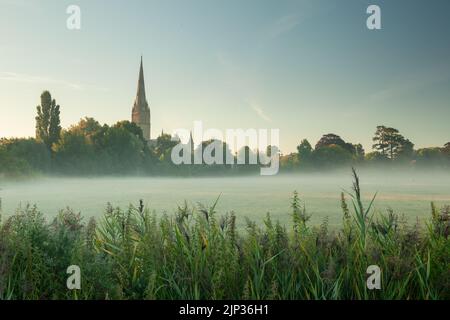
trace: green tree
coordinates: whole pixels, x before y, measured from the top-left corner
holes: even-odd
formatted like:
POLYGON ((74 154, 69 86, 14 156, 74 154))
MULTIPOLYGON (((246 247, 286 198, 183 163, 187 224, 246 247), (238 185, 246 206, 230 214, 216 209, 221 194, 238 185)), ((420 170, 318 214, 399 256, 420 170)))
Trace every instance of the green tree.
POLYGON ((442 152, 449 157, 450 160, 450 142, 447 142, 442 149, 442 152))
POLYGON ((327 168, 343 166, 351 163, 353 157, 352 153, 340 146, 332 144, 333 145, 323 146, 314 150, 313 156, 314 162, 318 167, 327 168))
POLYGON ((2 145, 0 145, 0 179, 4 176, 9 177, 26 176, 32 174, 31 168, 26 160, 14 156, 2 145))
POLYGON ((379 152, 384 155, 391 160, 393 160, 400 156, 404 158, 408 157, 412 155, 413 151, 414 144, 410 141, 401 135, 397 129, 389 127, 383 126, 377 126, 377 129, 373 138, 373 149, 379 152))
POLYGON ((147 143, 143 136, 143 132, 142 130, 136 123, 128 121, 129 120, 123 120, 125 121, 120 121, 115 124, 114 127, 121 128, 123 128, 129 132, 133 134, 141 140, 143 144, 147 144, 147 143))
POLYGON ((446 162, 445 155, 442 151, 441 148, 435 147, 431 147, 433 148, 422 148, 417 150, 416 155, 416 162, 418 166, 437 166, 444 165, 446 162))
POLYGON ((164 162, 171 162, 171 154, 173 147, 174 147, 180 142, 177 140, 172 140, 172 136, 169 134, 162 133, 156 140, 155 151, 157 158, 164 162))
POLYGON ((374 143, 372 147, 373 149, 390 158, 393 159, 394 150, 396 149, 399 141, 399 131, 393 128, 389 128, 385 126, 377 126, 375 134, 372 140, 374 143))
POLYGON ((37 106, 36 127, 36 139, 43 142, 50 151, 53 144, 57 142, 60 137, 61 130, 60 119, 60 106, 56 104, 55 99, 52 99, 50 92, 44 91, 41 95, 41 105, 37 106))
POLYGON ((67 130, 73 133, 76 133, 84 135, 89 141, 93 143, 94 142, 94 138, 98 133, 102 131, 102 127, 98 121, 93 118, 89 117, 86 117, 82 119, 75 125, 73 125, 67 130))
POLYGON ((396 157, 399 159, 408 161, 413 159, 414 155, 414 145, 410 140, 403 138, 400 141, 399 147, 398 148, 396 157))
POLYGON ((354 159, 357 161, 363 161, 365 156, 365 151, 362 145, 363 144, 353 144, 354 155, 354 159))
POLYGON ((280 166, 283 170, 292 171, 300 167, 300 162, 297 153, 293 153, 283 156, 280 157, 280 166))
POLYGON ((301 166, 309 165, 312 159, 313 150, 311 145, 307 139, 303 139, 299 145, 297 147, 297 156, 301 166))
POLYGON ((332 133, 328 134, 324 134, 321 138, 316 144, 315 148, 316 150, 320 148, 329 146, 334 145, 340 146, 342 148, 353 154, 354 152, 354 146, 350 143, 345 142, 340 136, 332 133))
POLYGON ((373 163, 385 163, 389 160, 386 155, 381 153, 382 152, 374 151, 373 152, 367 153, 364 158, 365 160, 365 161, 373 163))
POLYGON ((17 159, 21 159, 27 162, 29 166, 35 171, 44 172, 48 172, 50 168, 50 164, 51 160, 50 152, 47 147, 43 142, 39 142, 32 138, 16 138, 12 139, 0 139, 0 145, 3 145, 6 151, 13 157, 17 159))
POLYGON ((127 172, 135 173, 141 170, 144 158, 144 146, 141 140, 135 135, 126 130, 124 127, 111 127, 107 129, 102 138, 102 145, 103 147, 101 151, 102 155, 101 160, 106 166, 107 170, 113 173, 129 173, 127 172))
POLYGON ((88 137, 81 132, 76 130, 68 130, 62 132, 60 140, 53 146, 55 165, 55 169, 64 174, 89 174, 96 173, 96 156, 94 150, 94 146, 89 141, 88 137))

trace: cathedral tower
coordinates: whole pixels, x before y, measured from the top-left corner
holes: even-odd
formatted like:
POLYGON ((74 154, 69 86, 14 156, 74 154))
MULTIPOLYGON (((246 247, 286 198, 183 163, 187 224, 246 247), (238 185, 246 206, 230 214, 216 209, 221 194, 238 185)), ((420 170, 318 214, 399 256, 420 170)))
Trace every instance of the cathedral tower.
POLYGON ((143 132, 143 137, 147 140, 151 140, 150 134, 151 130, 150 117, 150 110, 146 99, 143 66, 142 55, 141 58, 138 85, 136 98, 132 110, 132 122, 137 124, 141 128, 143 132))

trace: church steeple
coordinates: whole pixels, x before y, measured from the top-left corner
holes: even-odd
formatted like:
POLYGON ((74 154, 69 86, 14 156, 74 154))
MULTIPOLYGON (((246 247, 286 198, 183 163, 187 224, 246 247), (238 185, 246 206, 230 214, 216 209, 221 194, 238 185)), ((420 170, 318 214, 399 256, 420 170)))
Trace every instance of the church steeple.
POLYGON ((145 90, 144 72, 143 69, 143 59, 141 54, 140 68, 139 73, 138 87, 137 90, 136 100, 138 104, 140 103, 147 104, 145 90))
POLYGON ((135 100, 132 111, 132 122, 136 123, 142 129, 144 138, 147 140, 150 140, 150 110, 146 99, 145 86, 143 66, 143 59, 141 55, 139 75, 137 92, 135 100))

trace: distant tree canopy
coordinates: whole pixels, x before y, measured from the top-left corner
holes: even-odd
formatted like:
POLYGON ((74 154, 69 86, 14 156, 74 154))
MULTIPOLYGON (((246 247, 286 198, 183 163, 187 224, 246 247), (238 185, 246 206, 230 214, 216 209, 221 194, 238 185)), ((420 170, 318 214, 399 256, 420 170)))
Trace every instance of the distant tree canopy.
POLYGON ((62 173, 115 173, 119 174, 136 172, 140 171, 146 158, 147 148, 146 143, 143 138, 141 129, 133 123, 126 121, 121 121, 110 127, 106 125, 101 126, 98 122, 91 118, 80 119, 78 124, 70 127, 68 130, 63 130, 60 138, 53 148, 55 159, 56 170, 62 173))
MULTIPOLYGON (((30 175, 32 173, 32 169, 26 160, 22 158, 14 156, 12 153, 7 150, 4 145, 0 145, 0 177, 3 176, 11 177, 24 176, 30 175)), ((6 141, 2 138, 1 142, 3 143, 6 141)))
POLYGON ((156 140, 156 145, 154 149, 156 156, 159 160, 163 162, 168 163, 171 161, 171 149, 179 143, 178 141, 173 141, 171 135, 163 133, 161 133, 161 134, 156 140))
POLYGON ((146 143, 145 138, 144 140, 142 129, 135 123, 131 122, 127 120, 123 120, 125 121, 120 121, 115 124, 114 127, 119 128, 125 129, 126 131, 131 133, 133 134, 144 144, 146 143))
MULTIPOLYGON (((360 144, 354 144, 346 142, 338 135, 331 133, 322 136, 316 144, 314 150, 308 140, 304 139, 297 147, 297 153, 298 167, 305 169, 322 168, 329 168, 342 166, 354 162, 359 162, 364 161, 365 152, 363 146, 360 144)), ((294 164, 290 163, 289 168, 297 167, 294 164)), ((281 162, 286 164, 286 160, 281 162)))
POLYGON ((448 156, 450 156, 450 142, 447 142, 442 149, 442 152, 448 156))
POLYGON ((415 161, 416 159, 418 165, 421 166, 427 166, 434 165, 432 166, 441 165, 445 165, 445 164, 448 160, 447 156, 446 155, 441 148, 435 147, 431 147, 433 148, 426 148, 418 149, 416 152, 415 161))
POLYGON ((233 155, 228 145, 224 142, 220 140, 214 139, 210 139, 205 141, 204 141, 194 150, 194 154, 197 158, 202 159, 202 163, 210 165, 208 162, 214 162, 211 164, 216 165, 221 162, 225 166, 227 166, 227 159, 235 159, 235 155, 233 155), (212 159, 208 159, 210 160, 205 159, 205 155, 206 155, 212 159))
POLYGON ((335 167, 339 167, 351 163, 352 159, 352 153, 343 147, 335 144, 332 144, 327 146, 321 147, 314 151, 314 159, 316 166, 326 168, 335 167))
POLYGON ((414 144, 408 139, 401 135, 397 129, 384 126, 377 126, 373 139, 373 151, 366 154, 362 145, 349 143, 336 134, 331 133, 323 135, 316 144, 314 150, 305 138, 297 147, 297 152, 294 157, 288 155, 281 159, 282 168, 290 170, 308 170, 334 168, 351 164, 370 165, 381 165, 396 164, 404 166, 435 167, 450 167, 450 142, 445 144, 442 148, 437 147, 414 150, 414 144))
POLYGON ((347 142, 337 134, 329 133, 322 136, 313 148, 308 140, 302 139, 295 152, 284 156, 276 146, 269 146, 261 152, 245 146, 234 154, 225 142, 214 139, 207 140, 196 146, 190 145, 192 162, 195 155, 202 160, 199 166, 174 165, 171 160, 172 149, 180 142, 179 138, 163 133, 151 144, 144 140, 141 127, 129 121, 120 121, 111 126, 106 124, 102 125, 95 119, 87 117, 66 129, 62 129, 60 123, 60 107, 46 90, 41 96, 41 104, 37 107, 36 126, 36 138, 18 139, 0 139, 0 177, 7 175, 16 176, 37 173, 51 173, 71 175, 152 174, 173 174, 180 175, 205 174, 254 173, 259 172, 259 165, 253 162, 260 163, 276 153, 280 156, 281 171, 332 169, 355 164, 370 166, 377 164, 428 167, 450 167, 450 141, 441 147, 422 148, 414 151, 414 144, 396 129, 382 125, 377 127, 373 139, 373 151, 366 154, 362 144, 347 142), (203 155, 207 153, 214 159, 221 159, 218 151, 222 153, 223 163, 211 165, 205 162, 203 155), (233 159, 236 165, 227 164, 227 159, 233 159))
POLYGON ((45 172, 49 171, 51 163, 51 159, 50 152, 47 147, 43 142, 40 142, 33 138, 29 138, 23 139, 14 138, 12 139, 0 139, 0 147, 12 157, 11 158, 24 160, 27 164, 27 165, 31 170, 45 172))
POLYGON ((82 119, 81 119, 78 124, 74 125, 71 126, 67 131, 74 133, 77 133, 83 135, 92 143, 94 142, 95 137, 102 129, 102 127, 99 122, 92 118, 86 117, 82 119))
POLYGON ((92 170, 98 169, 94 166, 96 158, 95 148, 86 135, 79 131, 66 130, 62 132, 60 139, 54 146, 53 149, 55 155, 54 159, 55 169, 60 172, 72 173, 83 172, 87 174, 92 173, 92 170))
POLYGON ((351 153, 353 152, 353 145, 349 143, 347 143, 339 136, 335 134, 329 133, 331 134, 326 134, 322 136, 322 137, 316 144, 315 149, 317 150, 324 147, 328 147, 332 145, 335 145, 340 147, 345 150, 346 150, 351 153))

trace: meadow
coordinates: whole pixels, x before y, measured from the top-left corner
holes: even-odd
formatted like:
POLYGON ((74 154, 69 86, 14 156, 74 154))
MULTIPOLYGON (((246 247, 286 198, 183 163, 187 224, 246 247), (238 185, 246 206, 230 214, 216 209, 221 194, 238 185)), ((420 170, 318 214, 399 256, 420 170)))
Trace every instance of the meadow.
POLYGON ((191 206, 186 203, 177 207, 174 213, 156 213, 141 201, 123 208, 107 205, 103 216, 84 220, 80 214, 70 209, 62 210, 54 219, 50 219, 35 206, 23 206, 12 215, 4 215, 0 223, 0 299, 450 299, 450 207, 429 204, 428 217, 420 223, 408 223, 403 216, 390 209, 385 212, 376 211, 373 206, 378 196, 364 197, 358 176, 354 171, 352 186, 339 194, 339 227, 331 228, 327 217, 318 224, 313 223, 303 200, 297 192, 292 193, 287 205, 288 209, 289 226, 266 213, 259 224, 247 218, 242 229, 237 228, 237 214, 232 211, 225 213, 218 211, 220 199, 208 205, 191 206), (81 290, 70 290, 66 288, 67 268, 71 265, 78 265, 81 270, 81 290), (381 290, 370 290, 367 286, 367 267, 377 265, 381 271, 381 290))
MULTIPOLYGON (((171 214, 177 211, 177 207, 187 201, 190 206, 196 206, 198 202, 209 206, 220 196, 217 208, 218 212, 226 213, 233 210, 237 216, 237 224, 239 228, 245 227, 245 216, 261 225, 267 213, 287 226, 291 226, 290 211, 290 199, 294 190, 298 192, 311 216, 311 223, 315 225, 320 224, 326 216, 331 226, 341 226, 340 193, 350 188, 352 179, 350 169, 334 172, 293 174, 268 177, 256 176, 208 177, 96 177, 89 178, 75 177, 43 177, 21 181, 0 181, 0 193, 4 214, 12 214, 17 207, 35 203, 48 219, 53 219, 61 209, 68 207, 81 214, 86 219, 93 217, 99 218, 104 214, 106 203, 111 203, 113 207, 126 207, 131 203, 137 203, 142 199, 146 205, 159 215, 164 212, 171 214)), ((450 203, 450 172, 442 171, 404 171, 385 169, 383 170, 360 170, 361 182, 364 192, 362 196, 367 202, 374 193, 378 193, 373 209, 384 213, 390 208, 400 215, 404 214, 408 222, 415 223, 417 217, 422 220, 428 219, 430 204, 432 200, 438 207, 450 203)))

